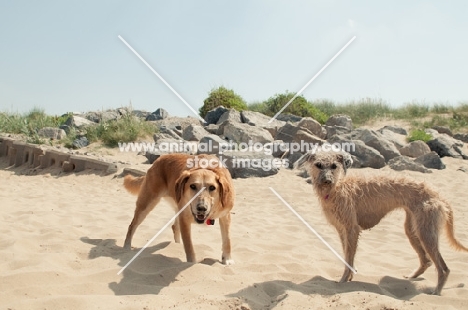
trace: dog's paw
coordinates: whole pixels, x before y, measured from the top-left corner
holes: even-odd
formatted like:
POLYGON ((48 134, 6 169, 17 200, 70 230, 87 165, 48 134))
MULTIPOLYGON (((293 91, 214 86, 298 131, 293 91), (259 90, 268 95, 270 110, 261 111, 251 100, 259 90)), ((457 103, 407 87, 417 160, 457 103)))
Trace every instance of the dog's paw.
POLYGON ((234 265, 235 263, 233 259, 232 258, 228 258, 222 257, 222 264, 227 265, 234 265))

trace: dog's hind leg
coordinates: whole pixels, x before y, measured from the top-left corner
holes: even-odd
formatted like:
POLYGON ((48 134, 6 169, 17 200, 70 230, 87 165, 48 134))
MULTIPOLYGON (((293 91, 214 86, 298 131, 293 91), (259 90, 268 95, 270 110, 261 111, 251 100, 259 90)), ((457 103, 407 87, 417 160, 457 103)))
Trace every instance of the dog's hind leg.
POLYGON ((136 207, 133 220, 129 226, 128 229, 124 245, 124 249, 131 249, 131 244, 133 236, 137 228, 143 221, 146 217, 154 208, 161 198, 159 197, 154 198, 150 195, 139 195, 136 203, 136 207))
POLYGON ((422 274, 426 271, 428 267, 432 265, 432 263, 418 237, 415 231, 415 224, 413 223, 414 219, 412 215, 408 212, 406 213, 405 228, 405 232, 409 240, 411 245, 418 255, 420 263, 420 266, 409 275, 404 277, 409 278, 416 278, 422 274))
POLYGON ((228 214, 223 217, 220 218, 220 227, 222 239, 222 264, 229 265, 230 265, 234 264, 234 260, 231 257, 231 251, 230 234, 230 230, 231 216, 229 212, 228 214))
POLYGON ((425 219, 419 224, 417 233, 420 240, 429 256, 434 263, 438 273, 438 280, 437 285, 433 293, 435 295, 440 295, 441 291, 447 280, 449 275, 450 271, 442 257, 439 250, 439 245, 438 238, 439 240, 440 218, 439 220, 440 214, 436 214, 435 212, 428 213, 430 214, 425 214, 425 219))
MULTIPOLYGON (((340 228, 343 229, 339 231, 340 237, 343 243, 343 247, 345 256, 345 260, 348 264, 350 266, 354 268, 354 258, 356 253, 360 230, 359 226, 354 225, 350 228, 340 228)), ((346 282, 352 280, 353 276, 352 270, 346 265, 344 272, 339 282, 341 283, 346 282)))

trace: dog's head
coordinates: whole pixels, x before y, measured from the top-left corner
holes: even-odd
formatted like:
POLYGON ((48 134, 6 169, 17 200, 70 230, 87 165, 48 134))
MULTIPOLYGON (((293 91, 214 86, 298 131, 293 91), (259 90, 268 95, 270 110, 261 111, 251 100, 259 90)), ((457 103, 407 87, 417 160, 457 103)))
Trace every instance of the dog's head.
POLYGON ((190 209, 195 221, 200 224, 204 223, 207 219, 212 218, 224 208, 231 209, 233 205, 233 190, 231 185, 229 172, 225 169, 220 168, 218 169, 197 169, 187 170, 183 172, 176 182, 176 198, 179 206, 184 205, 190 201, 200 190, 204 189, 190 204, 190 209))
POLYGON ((336 184, 339 179, 346 175, 347 169, 351 167, 353 162, 350 154, 344 152, 322 151, 311 153, 307 153, 301 157, 295 165, 296 168, 302 167, 306 168, 312 178, 314 186, 319 187, 330 187, 336 184))

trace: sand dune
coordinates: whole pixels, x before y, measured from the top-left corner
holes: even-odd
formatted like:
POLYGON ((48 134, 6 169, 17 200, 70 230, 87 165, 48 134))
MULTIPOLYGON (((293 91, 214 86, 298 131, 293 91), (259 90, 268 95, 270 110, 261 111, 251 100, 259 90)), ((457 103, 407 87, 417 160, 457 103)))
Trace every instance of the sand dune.
MULTIPOLYGON (((134 208, 135 198, 122 188, 122 179, 85 173, 65 175, 53 170, 44 170, 35 175, 24 175, 24 168, 8 169, 4 158, 0 158, 0 292, 1 309, 275 309, 348 309, 352 307, 359 309, 463 309, 468 307, 468 253, 454 252, 442 237, 441 251, 452 272, 441 297, 425 294, 436 285, 436 269, 430 268, 418 281, 408 281, 402 277, 418 266, 418 260, 403 231, 404 214, 400 210, 391 214, 378 226, 362 234, 356 261, 358 273, 350 283, 338 284, 344 265, 283 204, 267 187, 273 187, 340 254, 341 248, 336 232, 325 221, 310 185, 292 171, 283 169, 277 176, 260 179, 234 179, 237 194, 232 226, 233 254, 236 264, 228 267, 220 264, 221 246, 219 226, 193 226, 194 245, 200 264, 187 264, 182 246, 173 242, 171 229, 165 230, 121 275, 116 274, 136 253, 174 214, 169 206, 160 206, 151 213, 136 233, 133 244, 136 248, 129 252, 121 248, 134 208)), ((432 183, 452 205, 455 213, 456 237, 468 246, 468 174, 456 169, 468 165, 465 161, 444 158, 448 169, 430 174, 411 172, 400 173, 432 183)), ((379 171, 369 169, 353 170, 349 173, 396 173, 385 168, 379 171)))

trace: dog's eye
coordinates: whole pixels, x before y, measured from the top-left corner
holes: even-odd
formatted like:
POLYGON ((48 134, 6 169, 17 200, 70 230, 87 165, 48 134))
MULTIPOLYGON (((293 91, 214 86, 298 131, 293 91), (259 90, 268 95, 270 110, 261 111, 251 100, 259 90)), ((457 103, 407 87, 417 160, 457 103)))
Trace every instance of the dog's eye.
POLYGON ((195 184, 191 184, 190 187, 192 190, 196 190, 196 185, 195 184))
POLYGON ((331 170, 332 168, 333 170, 337 168, 337 165, 336 164, 332 164, 331 166, 331 170))
POLYGON ((209 187, 209 191, 213 191, 217 188, 216 187, 212 185, 210 186, 209 187))
POLYGON ((322 164, 318 162, 316 164, 315 162, 315 166, 319 169, 322 169, 322 164))

